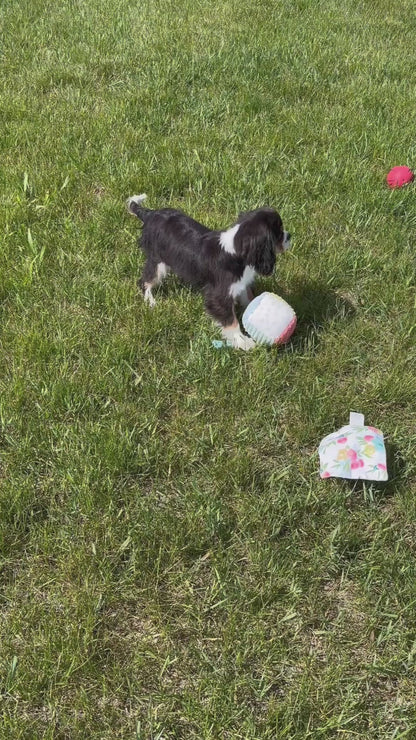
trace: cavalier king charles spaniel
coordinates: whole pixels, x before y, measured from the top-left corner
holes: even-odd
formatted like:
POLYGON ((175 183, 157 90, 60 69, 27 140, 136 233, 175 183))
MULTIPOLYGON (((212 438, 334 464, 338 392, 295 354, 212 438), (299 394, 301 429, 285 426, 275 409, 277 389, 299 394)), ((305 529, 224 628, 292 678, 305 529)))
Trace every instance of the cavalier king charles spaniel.
POLYGON ((140 283, 146 303, 154 307, 155 301, 152 290, 171 271, 181 279, 202 291, 207 312, 222 329, 223 338, 234 347, 249 351, 254 345, 254 341, 243 334, 236 316, 234 304, 238 300, 244 309, 253 297, 251 286, 257 274, 270 277, 275 267, 276 255, 290 248, 290 234, 284 230, 280 215, 274 209, 266 207, 241 214, 234 225, 223 231, 214 231, 199 223, 180 211, 168 208, 152 210, 142 206, 146 196, 142 194, 128 199, 127 204, 128 211, 144 223, 140 243, 146 259, 140 283))

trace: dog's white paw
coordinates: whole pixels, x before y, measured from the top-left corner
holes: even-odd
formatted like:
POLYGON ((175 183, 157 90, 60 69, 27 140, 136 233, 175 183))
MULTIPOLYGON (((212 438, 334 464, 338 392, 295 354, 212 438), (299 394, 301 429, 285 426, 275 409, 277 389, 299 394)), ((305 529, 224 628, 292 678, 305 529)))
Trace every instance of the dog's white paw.
POLYGON ((144 300, 147 305, 148 305, 152 308, 156 305, 156 301, 152 293, 152 292, 151 288, 147 287, 144 292, 144 300))
POLYGON ((245 351, 249 351, 255 347, 255 342, 252 338, 242 335, 238 338, 237 348, 241 349, 245 351))
POLYGON ((255 341, 249 337, 245 336, 241 331, 237 331, 231 332, 225 331, 223 332, 228 344, 234 348, 238 349, 242 349, 244 351, 249 351, 255 347, 255 341))

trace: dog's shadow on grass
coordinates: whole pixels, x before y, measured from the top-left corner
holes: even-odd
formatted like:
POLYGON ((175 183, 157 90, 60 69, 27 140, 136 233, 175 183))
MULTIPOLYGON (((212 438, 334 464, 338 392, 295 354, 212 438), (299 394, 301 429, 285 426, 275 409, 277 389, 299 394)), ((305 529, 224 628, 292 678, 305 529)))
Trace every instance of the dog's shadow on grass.
POLYGON ((323 282, 316 281, 308 283, 299 281, 287 289, 279 285, 275 292, 287 301, 293 308, 297 316, 297 325, 296 330, 290 342, 290 351, 304 351, 306 345, 310 349, 314 349, 320 336, 328 324, 334 321, 341 322, 346 319, 350 319, 356 314, 356 309, 353 303, 344 295, 329 287, 323 282))
MULTIPOLYGON (((355 306, 346 296, 329 287, 323 282, 316 281, 308 283, 300 280, 288 289, 281 285, 277 285, 270 288, 259 281, 255 287, 255 294, 259 295, 263 290, 271 290, 279 295, 292 306, 297 316, 297 325, 296 330, 287 346, 288 350, 294 352, 314 351, 319 341, 320 336, 328 324, 335 321, 340 322, 353 317, 356 311, 355 306)), ((165 298, 170 295, 177 295, 183 290, 198 294, 197 290, 188 286, 184 287, 183 283, 174 275, 170 276, 154 289, 154 296, 156 300, 165 298)), ((237 316, 240 320, 244 310, 237 302, 236 309, 237 316)))

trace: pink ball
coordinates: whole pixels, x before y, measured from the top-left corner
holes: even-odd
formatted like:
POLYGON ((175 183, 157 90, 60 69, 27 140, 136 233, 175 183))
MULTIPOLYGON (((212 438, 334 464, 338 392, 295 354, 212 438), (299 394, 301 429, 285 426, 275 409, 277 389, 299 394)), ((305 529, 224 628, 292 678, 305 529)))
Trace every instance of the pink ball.
POLYGON ((390 188, 399 188, 409 183, 414 180, 414 175, 412 171, 406 166, 397 166, 392 168, 388 174, 386 179, 388 184, 390 188))

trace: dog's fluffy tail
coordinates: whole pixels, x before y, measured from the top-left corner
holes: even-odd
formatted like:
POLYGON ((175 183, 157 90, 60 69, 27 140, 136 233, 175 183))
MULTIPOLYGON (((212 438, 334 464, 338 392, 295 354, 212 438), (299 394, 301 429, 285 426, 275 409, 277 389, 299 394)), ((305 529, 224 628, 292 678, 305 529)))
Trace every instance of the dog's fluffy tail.
POLYGON ((138 195, 134 195, 127 199, 127 209, 130 214, 134 215, 144 222, 147 214, 151 212, 150 210, 142 206, 142 204, 146 199, 146 194, 142 193, 144 194, 138 195))

